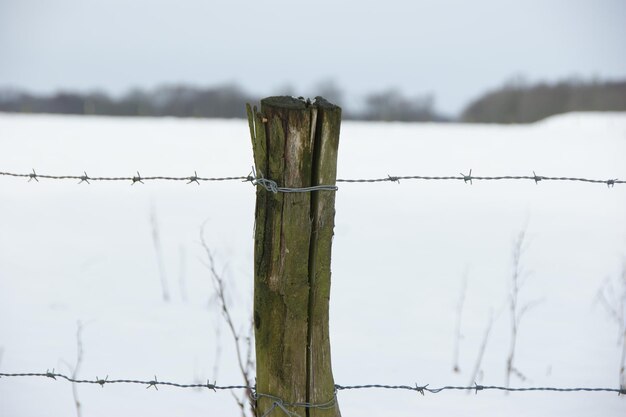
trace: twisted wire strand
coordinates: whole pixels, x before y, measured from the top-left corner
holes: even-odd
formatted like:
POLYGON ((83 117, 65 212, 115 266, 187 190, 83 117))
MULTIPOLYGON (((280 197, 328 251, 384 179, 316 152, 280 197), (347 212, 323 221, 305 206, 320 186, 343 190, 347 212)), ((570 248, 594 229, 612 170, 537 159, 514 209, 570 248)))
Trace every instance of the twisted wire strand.
MULTIPOLYGON (((142 176, 138 171, 136 176, 100 176, 90 177, 85 171, 83 175, 59 175, 37 174, 35 170, 29 173, 0 172, 0 176, 11 177, 28 178, 29 182, 41 179, 58 180, 77 180, 81 183, 90 183, 90 181, 124 181, 133 184, 148 181, 186 181, 187 184, 205 182, 238 181, 249 182, 256 186, 260 186, 273 193, 295 193, 319 191, 338 191, 338 186, 330 184, 305 187, 280 187, 276 181, 266 178, 261 173, 257 174, 253 168, 252 173, 246 176, 202 177, 197 175, 177 177, 173 176, 142 176)), ((531 175, 473 176, 471 169, 468 174, 463 174, 452 176, 426 176, 420 175, 390 176, 379 178, 338 178, 335 183, 361 183, 398 182, 406 180, 441 181, 461 181, 471 184, 475 181, 533 181, 537 184, 542 181, 577 182, 604 184, 611 188, 618 184, 624 184, 626 181, 615 178, 603 179, 597 179, 581 177, 551 176, 544 176, 535 174, 531 175)))
POLYGON ((29 178, 29 180, 47 179, 58 180, 79 180, 80 182, 101 181, 123 181, 132 183, 146 181, 186 181, 190 183, 194 182, 197 183, 201 181, 205 182, 230 181, 251 181, 252 177, 246 176, 206 177, 201 177, 196 174, 192 176, 181 177, 165 176, 141 176, 138 172, 136 176, 101 176, 91 177, 86 174, 82 175, 58 175, 38 174, 34 171, 26 174, 7 172, 0 172, 0 176, 29 178))
POLYGON ((626 183, 626 181, 615 179, 608 180, 581 178, 582 177, 561 177, 539 176, 535 177, 531 176, 473 176, 469 177, 459 176, 419 176, 393 176, 380 178, 364 179, 337 179, 336 182, 351 183, 365 183, 388 182, 397 182, 401 180, 420 180, 447 181, 451 180, 460 181, 479 180, 491 181, 496 180, 507 180, 558 181, 575 181, 592 183, 611 184, 619 184, 626 183))
POLYGON ((39 377, 57 380, 57 378, 65 380, 72 383, 105 385, 110 384, 134 384, 143 385, 147 388, 161 386, 171 386, 181 388, 207 388, 211 390, 252 390, 254 400, 263 397, 268 398, 287 407, 316 408, 324 409, 333 407, 336 401, 337 392, 344 390, 378 389, 401 390, 413 391, 421 394, 428 393, 436 394, 445 391, 457 390, 466 391, 480 391, 495 390, 513 392, 544 391, 553 392, 610 392, 626 395, 626 387, 615 388, 599 387, 509 387, 491 385, 455 386, 449 385, 431 389, 428 384, 421 386, 417 384, 413 386, 405 385, 370 384, 348 385, 335 384, 335 393, 331 399, 323 403, 310 403, 302 402, 290 403, 270 394, 256 392, 255 386, 239 385, 219 385, 210 382, 204 383, 184 384, 158 380, 156 376, 153 380, 95 378, 96 379, 76 379, 53 371, 38 373, 0 373, 0 378, 23 377, 39 377))
POLYGON ((488 385, 460 386, 445 386, 437 388, 428 388, 428 384, 423 386, 395 385, 371 384, 365 385, 352 385, 348 386, 338 385, 335 386, 337 390, 380 389, 402 390, 415 391, 422 394, 426 392, 436 394, 445 391, 453 390, 472 391, 497 390, 511 392, 540 391, 563 392, 612 392, 620 394, 626 394, 626 388, 587 387, 568 387, 564 388, 552 387, 509 387, 488 385))

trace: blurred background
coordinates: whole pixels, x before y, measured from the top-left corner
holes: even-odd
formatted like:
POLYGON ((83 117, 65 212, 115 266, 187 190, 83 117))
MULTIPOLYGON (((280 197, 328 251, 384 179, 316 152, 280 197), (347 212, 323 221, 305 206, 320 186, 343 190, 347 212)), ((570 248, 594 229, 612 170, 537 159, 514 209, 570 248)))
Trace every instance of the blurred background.
POLYGON ((626 111, 626 2, 622 0, 513 0, 345 1, 319 0, 304 7, 300 2, 277 0, 256 1, 150 0, 0 0, 0 111, 5 112, 235 118, 243 116, 243 104, 269 95, 322 96, 343 106, 346 119, 396 121, 450 121, 498 123, 526 123, 569 111, 626 111))

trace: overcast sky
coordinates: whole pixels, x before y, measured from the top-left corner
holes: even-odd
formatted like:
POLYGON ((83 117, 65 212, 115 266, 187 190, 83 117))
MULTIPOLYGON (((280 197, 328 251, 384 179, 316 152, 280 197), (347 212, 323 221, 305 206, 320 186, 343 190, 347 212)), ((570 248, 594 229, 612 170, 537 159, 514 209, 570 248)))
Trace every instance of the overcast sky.
POLYGON ((471 99, 517 74, 523 74, 530 80, 555 80, 570 76, 609 78, 626 78, 626 0, 376 0, 322 0, 312 1, 256 0, 252 1, 232 0, 0 0, 0 86, 20 87, 37 92, 50 92, 57 89, 89 90, 98 89, 118 94, 132 87, 151 87, 163 83, 179 82, 206 85, 234 82, 253 93, 268 95, 287 85, 293 86, 298 94, 314 94, 313 88, 319 80, 334 79, 354 100, 368 92, 395 86, 407 95, 434 93, 437 108, 448 113, 457 113, 471 99))

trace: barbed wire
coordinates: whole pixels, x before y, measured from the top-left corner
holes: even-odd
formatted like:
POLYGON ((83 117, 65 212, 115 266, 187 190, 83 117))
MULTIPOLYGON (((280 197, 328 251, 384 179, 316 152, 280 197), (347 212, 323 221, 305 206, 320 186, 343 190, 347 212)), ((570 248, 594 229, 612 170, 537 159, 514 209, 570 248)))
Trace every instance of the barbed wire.
POLYGON ((533 175, 519 175, 489 176, 473 176, 471 169, 468 174, 461 173, 457 176, 422 176, 418 175, 404 176, 393 176, 389 175, 386 177, 370 179, 337 179, 336 182, 355 183, 394 182, 398 183, 402 180, 448 181, 462 181, 466 183, 473 184, 473 180, 482 181, 517 180, 528 180, 533 181, 537 184, 542 181, 567 181, 606 184, 609 187, 614 187, 615 184, 621 184, 626 183, 626 181, 615 178, 607 179, 593 179, 581 177, 546 176, 538 175, 533 171, 533 175))
POLYGON ((79 180, 78 184, 85 183, 90 184, 90 181, 118 181, 131 182, 131 185, 145 181, 187 181, 187 184, 205 182, 218 181, 251 181, 255 178, 248 176, 210 177, 199 177, 195 171, 193 176, 180 177, 164 176, 142 176, 137 170, 137 175, 116 177, 109 176, 99 177, 91 177, 85 172, 81 175, 55 175, 39 174, 33 169, 31 173, 24 174, 8 172, 0 172, 0 176, 4 176, 28 178, 28 182, 34 180, 38 183, 40 179, 63 180, 79 180))
POLYGON ((92 380, 74 378, 57 372, 53 369, 51 373, 48 369, 45 373, 0 373, 0 379, 4 377, 38 377, 57 380, 57 378, 65 380, 74 384, 94 384, 103 387, 108 384, 132 384, 145 385, 146 389, 153 388, 158 391, 158 386, 168 386, 180 388, 206 389, 214 391, 223 390, 246 390, 251 393, 250 398, 255 401, 264 398, 271 400, 271 406, 258 415, 268 417, 276 410, 289 417, 302 417, 292 409, 319 409, 324 410, 336 407, 338 391, 347 390, 379 389, 392 390, 404 390, 418 393, 422 395, 426 393, 436 394, 446 391, 462 391, 478 393, 479 391, 494 390, 510 392, 525 392, 532 391, 555 392, 611 392, 619 395, 626 394, 626 388, 586 387, 572 387, 568 388, 548 387, 510 387, 474 384, 473 386, 444 386, 430 389, 428 384, 421 386, 417 384, 413 385, 390 385, 380 384, 346 385, 335 384, 332 398, 327 401, 319 403, 303 402, 288 402, 275 395, 258 392, 254 386, 242 385, 219 385, 215 382, 184 384, 159 380, 156 376, 150 380, 122 379, 113 379, 96 377, 92 380))
MULTIPOLYGON (((569 387, 565 388, 551 387, 509 387, 490 385, 480 385, 476 383, 472 386, 444 386, 430 389, 429 384, 423 385, 392 385, 378 384, 344 385, 335 384, 335 391, 350 390, 375 389, 402 390, 413 391, 421 394, 430 393, 435 394, 445 391, 470 391, 474 392, 492 390, 512 392, 539 391, 564 392, 611 392, 626 396, 626 387, 618 388, 594 387, 569 387)), ((204 383, 183 384, 158 380, 156 376, 152 380, 118 379, 100 378, 90 379, 76 379, 58 372, 54 370, 40 373, 0 373, 0 379, 6 377, 39 377, 57 380, 57 378, 65 380, 69 382, 83 384, 94 384, 102 386, 109 384, 132 384, 145 385, 147 389, 153 387, 158 390, 158 386, 171 386, 181 388, 206 388, 214 391, 221 390, 236 390, 243 389, 252 391, 255 398, 266 397, 276 400, 280 399, 270 394, 258 393, 255 386, 239 385, 217 385, 216 381, 212 383, 208 380, 204 383)), ((291 404, 284 402, 285 406, 314 407, 328 406, 331 401, 321 404, 295 403, 291 404)))
POLYGON ((183 384, 163 381, 159 381, 155 375, 153 380, 120 379, 116 380, 107 378, 101 378, 97 377, 92 380, 80 379, 76 379, 54 371, 51 372, 47 370, 45 373, 0 373, 0 379, 4 377, 43 377, 56 380, 58 378, 63 379, 69 382, 83 384, 97 384, 103 387, 105 384, 133 384, 146 385, 146 389, 153 387, 158 390, 158 385, 172 386, 180 388, 207 388, 214 391, 219 390, 252 389, 245 385, 230 385, 220 386, 215 383, 211 384, 209 380, 203 384, 198 383, 190 384, 183 384))
MULTIPOLYGON (((28 178, 28 182, 34 181, 39 183, 39 179, 60 180, 78 180, 78 184, 85 183, 90 184, 90 181, 119 181, 128 182, 132 185, 146 181, 184 181, 188 184, 194 183, 198 185, 202 182, 212 182, 235 181, 248 182, 260 186, 273 193, 285 193, 323 191, 337 191, 338 187, 334 185, 320 185, 308 187, 280 187, 276 181, 263 177, 262 172, 257 175, 253 168, 251 173, 245 176, 201 177, 194 170, 194 175, 178 177, 172 176, 143 176, 137 171, 136 175, 130 176, 99 176, 91 177, 84 170, 83 175, 60 175, 38 174, 34 169, 29 173, 0 172, 0 176, 28 178)), ((335 183, 361 183, 398 182, 406 180, 441 181, 461 181, 471 185, 475 181, 532 181, 538 184, 542 181, 554 181, 563 182, 565 181, 604 184, 611 188, 618 184, 625 184, 626 180, 621 180, 617 178, 603 179, 596 179, 581 177, 549 176, 537 175, 533 170, 533 175, 474 176, 471 169, 468 174, 461 173, 454 176, 425 176, 421 175, 391 176, 377 178, 337 179, 335 183)))

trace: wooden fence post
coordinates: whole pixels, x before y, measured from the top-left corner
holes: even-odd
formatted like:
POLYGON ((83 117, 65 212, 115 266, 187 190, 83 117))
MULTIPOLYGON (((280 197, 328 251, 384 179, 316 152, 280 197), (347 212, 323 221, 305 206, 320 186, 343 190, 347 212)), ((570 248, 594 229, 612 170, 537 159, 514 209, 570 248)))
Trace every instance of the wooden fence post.
MULTIPOLYGON (((330 264, 334 219, 335 191, 319 191, 300 193, 274 193, 259 185, 257 191, 255 219, 254 268, 254 318, 257 362, 256 385, 258 394, 256 416, 263 416, 280 399, 285 410, 311 417, 341 416, 336 399, 331 365, 329 331, 330 264), (303 408, 304 402, 313 406, 303 408)), ((275 181, 281 187, 298 188, 319 185, 335 185, 337 153, 342 109, 319 97, 311 102, 289 97, 270 97, 262 100, 260 112, 247 106, 257 176, 275 181)))

